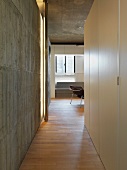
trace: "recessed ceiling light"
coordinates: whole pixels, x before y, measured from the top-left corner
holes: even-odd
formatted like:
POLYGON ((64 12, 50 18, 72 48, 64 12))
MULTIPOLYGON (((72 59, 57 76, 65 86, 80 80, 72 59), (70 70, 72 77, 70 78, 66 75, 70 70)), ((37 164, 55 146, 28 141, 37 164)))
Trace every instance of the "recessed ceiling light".
POLYGON ((78 29, 82 29, 81 25, 80 27, 79 25, 78 29))

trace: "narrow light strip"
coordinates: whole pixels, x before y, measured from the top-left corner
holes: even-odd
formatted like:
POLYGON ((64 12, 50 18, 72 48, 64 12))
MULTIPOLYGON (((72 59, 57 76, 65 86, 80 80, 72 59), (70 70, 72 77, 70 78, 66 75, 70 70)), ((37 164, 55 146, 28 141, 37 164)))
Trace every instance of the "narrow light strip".
POLYGON ((46 107, 46 100, 45 102, 46 94, 46 87, 45 86, 46 76, 45 63, 46 65, 45 58, 45 16, 43 19, 43 38, 44 42, 43 40, 44 44, 44 50, 43 48, 44 56, 43 57, 44 61, 43 59, 44 63, 43 66, 45 67, 43 68, 44 74, 43 72, 44 75, 44 99, 43 97, 44 101, 44 115, 45 117, 46 107))
POLYGON ((40 103, 41 102, 40 104, 41 106, 40 110, 41 108, 41 122, 43 118, 43 105, 44 107, 43 98, 43 93, 44 95, 43 88, 43 83, 44 85, 43 80, 43 76, 44 78, 43 73, 43 20, 41 14, 40 15, 40 55, 41 53, 40 60, 41 60, 40 63, 41 63, 40 68, 40 75, 41 89, 40 103))

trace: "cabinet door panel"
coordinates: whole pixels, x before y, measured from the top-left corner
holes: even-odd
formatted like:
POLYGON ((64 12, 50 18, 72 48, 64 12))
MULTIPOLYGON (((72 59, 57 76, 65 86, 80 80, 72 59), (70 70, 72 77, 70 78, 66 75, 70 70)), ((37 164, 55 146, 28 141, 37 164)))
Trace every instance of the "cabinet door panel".
POLYGON ((120 120, 119 122, 120 128, 119 133, 120 131, 119 140, 119 145, 120 143, 119 149, 120 153, 119 154, 120 165, 119 166, 119 170, 126 170, 127 168, 127 131, 126 133, 127 125, 127 1, 125 0, 121 0, 120 3, 120 39, 120 117, 119 115, 120 120))
POLYGON ((117 37, 118 33, 118 1, 114 0, 110 1, 111 0, 107 0, 105 1, 99 0, 99 103, 100 125, 100 155, 105 166, 107 170, 116 170, 117 168, 117 123, 118 105, 117 100, 118 96, 117 85, 117 70, 118 72, 117 63, 117 47, 118 41, 117 37))

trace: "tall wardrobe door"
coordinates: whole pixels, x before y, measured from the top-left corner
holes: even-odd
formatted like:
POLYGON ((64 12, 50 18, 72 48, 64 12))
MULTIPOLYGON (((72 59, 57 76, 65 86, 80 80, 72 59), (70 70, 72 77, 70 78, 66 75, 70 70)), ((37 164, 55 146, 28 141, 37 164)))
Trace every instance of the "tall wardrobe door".
POLYGON ((127 0, 120 0, 120 36, 120 114, 119 119, 120 117, 119 126, 120 130, 119 131, 119 152, 120 150, 119 158, 120 162, 119 166, 119 170, 127 170, 127 0))
POLYGON ((100 126, 100 155, 103 162, 107 170, 116 170, 117 168, 117 119, 118 107, 117 100, 118 96, 117 89, 117 51, 117 47, 118 25, 118 1, 114 0, 103 0, 105 1, 99 0, 99 104, 100 126))
POLYGON ((98 106, 99 106, 99 71, 98 69, 99 65, 98 48, 99 47, 98 40, 98 1, 94 1, 94 3, 92 7, 91 11, 89 15, 90 23, 89 28, 91 32, 90 33, 89 40, 90 38, 90 135, 92 138, 94 144, 96 148, 98 153, 99 153, 99 113, 98 109, 99 110, 98 106))
POLYGON ((89 69, 90 61, 90 57, 89 42, 89 33, 90 33, 87 27, 87 25, 86 23, 85 30, 86 34, 85 35, 84 42, 85 46, 84 53, 84 94, 85 108, 85 112, 84 110, 85 116, 85 125, 88 131, 90 131, 90 87, 89 89, 90 84, 89 69))

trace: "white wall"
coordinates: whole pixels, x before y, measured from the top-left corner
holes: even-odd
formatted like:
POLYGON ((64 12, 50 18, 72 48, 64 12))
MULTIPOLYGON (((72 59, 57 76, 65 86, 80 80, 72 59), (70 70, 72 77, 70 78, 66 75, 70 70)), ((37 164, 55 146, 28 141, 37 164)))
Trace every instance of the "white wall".
POLYGON ((127 100, 127 55, 127 19, 126 21, 127 13, 127 0, 111 0, 113 1, 108 0, 104 1, 100 0, 95 0, 85 25, 85 57, 84 61, 85 69, 85 73, 84 77, 85 81, 85 123, 88 130, 92 139, 101 158, 107 170, 127 170, 127 136, 126 132, 127 126, 127 112, 126 114, 127 106, 126 102, 127 100), (117 85, 117 78, 120 74, 120 85, 117 85), (119 7, 121 12, 119 16, 119 7))
POLYGON ((75 64, 76 62, 75 69, 75 81, 78 82, 84 82, 84 54, 83 56, 79 55, 75 55, 75 64))
POLYGON ((55 54, 77 54, 76 57, 76 67, 75 80, 78 81, 84 81, 84 76, 83 78, 84 72, 84 56, 79 56, 81 55, 79 54, 84 55, 84 48, 83 46, 69 45, 52 45, 51 48, 51 98, 55 98, 55 57, 54 59, 55 54))

